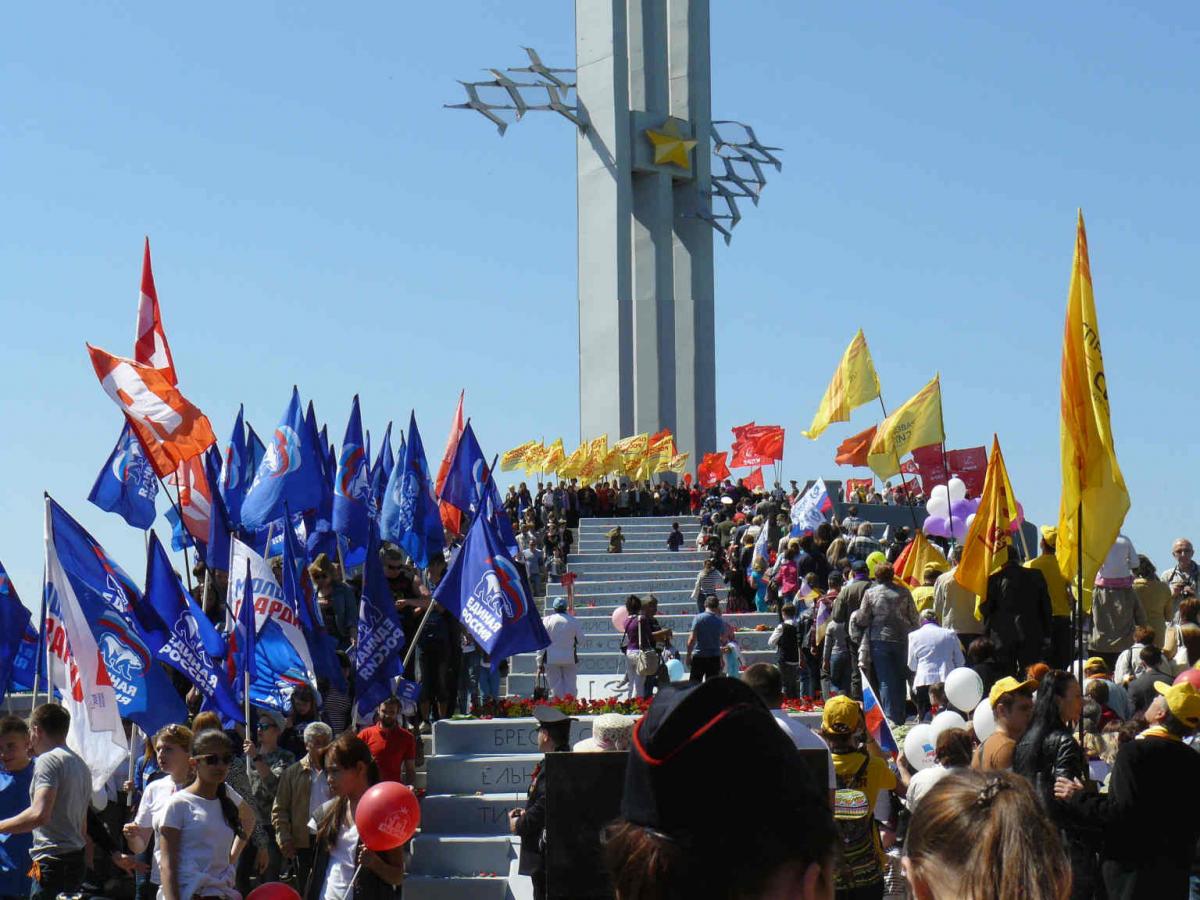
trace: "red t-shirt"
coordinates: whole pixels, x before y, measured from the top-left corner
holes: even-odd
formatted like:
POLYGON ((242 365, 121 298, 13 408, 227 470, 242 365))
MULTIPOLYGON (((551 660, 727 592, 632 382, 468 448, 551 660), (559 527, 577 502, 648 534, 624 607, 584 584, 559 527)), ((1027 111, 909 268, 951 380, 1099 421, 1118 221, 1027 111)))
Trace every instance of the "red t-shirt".
POLYGON ((402 782, 403 765, 404 761, 415 758, 415 739, 408 730, 398 725, 389 730, 383 730, 378 723, 363 729, 358 735, 368 746, 376 762, 382 780, 402 782))

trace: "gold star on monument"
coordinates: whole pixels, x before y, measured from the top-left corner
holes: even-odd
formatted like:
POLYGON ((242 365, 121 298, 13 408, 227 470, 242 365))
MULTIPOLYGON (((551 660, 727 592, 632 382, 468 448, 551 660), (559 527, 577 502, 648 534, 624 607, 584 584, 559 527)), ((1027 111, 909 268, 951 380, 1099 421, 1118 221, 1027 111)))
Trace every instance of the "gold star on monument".
POLYGON ((645 133, 654 148, 654 165, 674 164, 685 170, 691 171, 690 153, 698 142, 683 136, 675 119, 668 119, 659 131, 647 128, 645 133))

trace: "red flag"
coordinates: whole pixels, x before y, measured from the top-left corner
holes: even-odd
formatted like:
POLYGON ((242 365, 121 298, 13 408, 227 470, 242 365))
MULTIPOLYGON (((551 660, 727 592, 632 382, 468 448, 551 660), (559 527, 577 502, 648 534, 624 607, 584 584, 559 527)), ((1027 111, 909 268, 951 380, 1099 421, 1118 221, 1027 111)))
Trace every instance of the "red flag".
POLYGON ((706 453, 697 468, 697 477, 701 486, 706 487, 717 485, 731 474, 726 463, 726 453, 724 451, 713 453, 706 453))
POLYGON ((758 490, 760 491, 765 489, 763 471, 762 467, 757 467, 743 482, 743 486, 751 490, 758 490))
POLYGON ((209 421, 200 410, 182 396, 163 371, 123 358, 113 356, 100 349, 87 345, 93 366, 103 389, 125 414, 159 477, 171 476, 181 464, 201 454, 216 441, 209 421))
POLYGON ((852 496, 857 489, 862 489, 869 498, 873 488, 873 478, 865 478, 861 479, 849 478, 844 483, 846 497, 852 496))
POLYGON ((941 444, 934 444, 923 447, 917 448, 912 451, 912 457, 916 464, 921 479, 923 492, 928 496, 935 485, 947 484, 948 476, 944 463, 941 444))
POLYGON ((731 449, 732 457, 729 464, 733 467, 751 467, 763 465, 782 457, 782 429, 778 426, 752 424, 733 429, 736 437, 731 449), (769 451, 777 445, 779 453, 778 457, 760 451, 759 445, 765 438, 770 442, 769 451), (777 443, 772 438, 775 432, 779 432, 777 443))
POLYGON ((153 278, 148 236, 145 241, 134 351, 134 361, 160 370, 173 387, 178 383, 173 361, 162 323, 161 314, 153 278))
MULTIPOLYGON (((443 457, 436 476, 435 489, 436 495, 440 497, 457 449, 458 443, 464 430, 463 406, 465 390, 460 392, 460 396, 452 423, 443 457)), ((461 510, 446 501, 439 501, 440 515, 445 528, 455 534, 461 534, 461 510)))
POLYGON ((783 459, 784 439, 784 429, 779 426, 765 426, 766 430, 752 438, 754 449, 757 455, 770 461, 779 461, 783 459))
POLYGON ((988 462, 987 451, 984 446, 948 451, 946 457, 950 471, 964 482, 968 491, 968 496, 977 497, 982 495, 988 462))
POLYGON ((838 446, 835 458, 835 464, 867 467, 868 451, 873 440, 878 426, 871 426, 869 429, 846 439, 838 446))

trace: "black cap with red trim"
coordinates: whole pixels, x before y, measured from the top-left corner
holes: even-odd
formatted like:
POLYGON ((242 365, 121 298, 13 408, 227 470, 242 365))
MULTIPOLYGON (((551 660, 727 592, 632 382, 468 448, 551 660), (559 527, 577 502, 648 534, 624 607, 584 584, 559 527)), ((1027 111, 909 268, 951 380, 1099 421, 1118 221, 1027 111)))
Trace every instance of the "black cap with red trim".
POLYGON ((756 828, 776 821, 780 827, 796 827, 798 817, 820 804, 818 789, 791 740, 759 697, 739 679, 720 677, 701 684, 673 684, 660 689, 649 709, 635 727, 629 752, 621 815, 630 822, 694 842, 720 842, 730 837, 721 823, 755 821, 756 828))

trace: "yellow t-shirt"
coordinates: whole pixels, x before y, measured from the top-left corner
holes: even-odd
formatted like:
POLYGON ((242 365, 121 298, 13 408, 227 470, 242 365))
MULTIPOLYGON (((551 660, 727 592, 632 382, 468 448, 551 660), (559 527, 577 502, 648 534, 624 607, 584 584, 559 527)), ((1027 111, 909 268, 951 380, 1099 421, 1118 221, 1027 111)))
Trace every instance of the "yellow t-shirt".
POLYGON ((1040 571, 1045 578, 1048 588, 1053 616, 1069 617, 1071 613, 1068 592, 1068 585, 1059 568, 1055 556, 1050 554, 1043 554, 1026 563, 1026 567, 1040 571))
MULTIPOLYGON (((880 791, 895 789, 897 782, 896 776, 885 760, 875 756, 871 756, 866 775, 866 788, 863 792, 874 807, 880 791)), ((843 780, 852 778, 863 764, 863 752, 855 752, 846 753, 831 753, 835 771, 841 785, 843 780)), ((875 834, 876 851, 882 866, 887 861, 881 844, 877 828, 875 834)))
POLYGON ((918 614, 929 608, 932 608, 934 600, 934 586, 930 585, 921 585, 911 589, 911 595, 916 607, 918 614))

